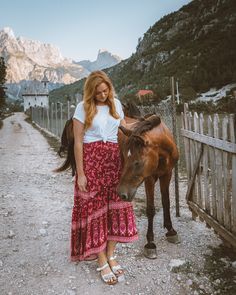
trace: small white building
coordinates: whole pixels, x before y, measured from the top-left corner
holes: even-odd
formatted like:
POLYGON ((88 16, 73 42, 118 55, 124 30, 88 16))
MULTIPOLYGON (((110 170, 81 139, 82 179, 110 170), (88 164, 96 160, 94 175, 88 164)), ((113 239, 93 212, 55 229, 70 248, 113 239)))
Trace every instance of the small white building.
POLYGON ((24 100, 24 111, 25 111, 31 107, 36 107, 38 106, 48 108, 49 106, 49 99, 48 82, 49 82, 45 74, 42 80, 43 81, 34 80, 30 82, 30 83, 23 93, 22 96, 24 100))

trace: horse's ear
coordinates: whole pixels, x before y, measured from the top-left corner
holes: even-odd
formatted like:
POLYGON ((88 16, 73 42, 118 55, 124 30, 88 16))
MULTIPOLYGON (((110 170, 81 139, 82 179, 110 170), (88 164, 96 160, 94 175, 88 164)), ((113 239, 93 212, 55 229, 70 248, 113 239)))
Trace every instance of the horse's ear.
POLYGON ((132 136, 135 140, 135 141, 141 145, 141 146, 145 147, 147 145, 147 141, 146 141, 139 135, 137 135, 133 134, 132 136))
POLYGON ((128 137, 130 137, 132 133, 132 130, 128 129, 123 126, 119 126, 119 128, 122 132, 122 133, 128 137))

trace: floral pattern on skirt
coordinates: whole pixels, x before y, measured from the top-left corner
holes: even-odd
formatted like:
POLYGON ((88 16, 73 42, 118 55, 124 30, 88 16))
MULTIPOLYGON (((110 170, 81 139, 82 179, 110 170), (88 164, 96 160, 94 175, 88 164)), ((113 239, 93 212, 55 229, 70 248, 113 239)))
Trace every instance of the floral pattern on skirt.
POLYGON ((113 240, 119 242, 131 242, 138 239, 132 203, 122 201, 116 191, 121 171, 121 164, 119 147, 117 143, 105 142, 99 141, 91 143, 84 143, 83 146, 84 171, 87 179, 87 192, 79 192, 77 184, 77 174, 74 189, 74 204, 72 212, 71 243, 71 261, 75 261, 96 258, 98 253, 105 249, 108 240, 113 240))

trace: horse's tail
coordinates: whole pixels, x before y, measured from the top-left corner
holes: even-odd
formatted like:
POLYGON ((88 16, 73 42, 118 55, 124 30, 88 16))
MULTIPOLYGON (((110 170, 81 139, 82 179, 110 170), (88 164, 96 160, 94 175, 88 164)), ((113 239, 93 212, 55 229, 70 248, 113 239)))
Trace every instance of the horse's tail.
POLYGON ((75 141, 71 142, 67 148, 67 152, 66 159, 62 165, 54 170, 52 171, 57 172, 61 172, 67 170, 71 168, 72 170, 72 176, 76 175, 75 174, 76 166, 75 162, 74 149, 74 142, 75 141))
POLYGON ((59 151, 58 152, 59 156, 61 152, 67 150, 66 159, 64 162, 60 167, 52 171, 57 172, 61 172, 71 168, 72 170, 72 176, 74 176, 75 175, 76 165, 74 153, 74 147, 73 128, 73 122, 72 118, 66 122, 61 138, 61 146, 59 151))
POLYGON ((71 138, 69 131, 71 127, 73 130, 73 122, 72 118, 71 118, 67 120, 64 127, 61 138, 61 145, 59 149, 58 154, 61 158, 62 157, 61 153, 67 151, 68 149, 69 143, 71 139, 70 136, 71 138))

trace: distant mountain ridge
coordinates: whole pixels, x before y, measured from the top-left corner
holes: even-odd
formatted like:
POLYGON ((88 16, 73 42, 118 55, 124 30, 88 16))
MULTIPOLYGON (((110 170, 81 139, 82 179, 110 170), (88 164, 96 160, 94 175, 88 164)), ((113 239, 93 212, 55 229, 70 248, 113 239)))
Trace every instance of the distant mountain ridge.
POLYGON ((7 27, 0 31, 0 56, 4 57, 7 68, 7 76, 6 76, 9 95, 13 97, 17 94, 20 95, 22 86, 28 83, 26 82, 34 79, 41 80, 45 73, 50 83, 52 89, 62 85, 72 83, 88 75, 91 71, 91 69, 101 69, 105 67, 113 66, 121 61, 121 58, 112 54, 105 50, 99 51, 97 59, 95 62, 88 62, 88 67, 82 65, 78 62, 74 62, 73 60, 63 57, 59 49, 51 44, 44 44, 38 41, 27 39, 23 37, 16 37, 12 29, 7 27))
POLYGON ((112 54, 106 50, 104 49, 100 49, 98 53, 97 59, 93 62, 89 61, 90 60, 85 60, 78 62, 75 63, 78 64, 90 71, 99 70, 100 70, 111 67, 117 64, 122 60, 119 56, 112 54))

